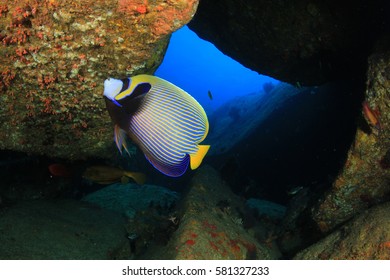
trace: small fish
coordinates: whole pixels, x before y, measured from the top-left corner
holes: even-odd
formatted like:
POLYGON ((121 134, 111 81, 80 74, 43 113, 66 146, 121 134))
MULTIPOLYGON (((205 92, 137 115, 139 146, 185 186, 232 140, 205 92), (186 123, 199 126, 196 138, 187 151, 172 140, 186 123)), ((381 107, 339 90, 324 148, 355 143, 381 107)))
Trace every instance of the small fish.
POLYGON ((86 169, 83 174, 82 177, 90 181, 100 184, 110 184, 121 181, 123 183, 127 183, 127 178, 132 178, 137 184, 142 185, 145 183, 146 177, 143 173, 127 171, 119 168, 108 166, 91 166, 86 169))
POLYGON ((59 163, 53 163, 48 166, 48 169, 51 175, 57 177, 63 177, 67 178, 72 176, 72 173, 66 165, 59 163))
POLYGON ((210 100, 213 100, 213 96, 210 90, 208 90, 208 96, 210 100))
POLYGON ((294 187, 288 190, 287 193, 289 196, 293 196, 300 192, 302 190, 303 190, 304 187, 302 186, 297 186, 295 187, 294 187))
POLYGON ((142 150, 145 156, 154 167, 164 174, 173 177, 181 176, 188 168, 195 169, 200 165, 210 146, 198 144, 206 138, 209 128, 208 118, 202 106, 190 95, 178 87, 160 78, 149 75, 138 75, 121 80, 110 78, 104 81, 104 93, 107 109, 114 124, 114 138, 119 151, 122 152, 122 146, 127 152, 126 135, 142 150))
POLYGON ((368 104, 367 101, 362 102, 363 110, 364 115, 369 123, 370 124, 375 128, 378 130, 381 130, 381 124, 379 120, 379 112, 376 110, 372 110, 368 104))
POLYGON ((379 247, 381 248, 379 249, 386 249, 390 250, 390 241, 387 241, 380 243, 379 247))

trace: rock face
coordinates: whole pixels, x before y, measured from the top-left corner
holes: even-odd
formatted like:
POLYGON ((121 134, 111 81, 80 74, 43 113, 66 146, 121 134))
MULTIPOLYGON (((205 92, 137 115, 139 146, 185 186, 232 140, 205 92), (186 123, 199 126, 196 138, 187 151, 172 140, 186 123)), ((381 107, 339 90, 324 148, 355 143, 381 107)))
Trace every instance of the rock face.
MULTIPOLYGON (((340 99, 351 100, 344 107, 354 107, 363 101, 363 106, 351 117, 340 115, 335 121, 336 127, 345 122, 358 124, 353 143, 350 147, 345 161, 339 164, 341 169, 333 181, 333 171, 329 188, 310 208, 310 223, 314 223, 320 232, 327 233, 368 207, 389 200, 390 192, 390 171, 389 98, 390 94, 389 57, 390 42, 388 30, 390 26, 388 18, 390 7, 386 0, 371 1, 365 0, 337 2, 320 0, 270 1, 240 1, 219 0, 201 2, 194 20, 189 25, 198 35, 215 44, 220 50, 252 69, 284 81, 300 85, 310 85, 323 83, 332 80, 349 80, 356 86, 353 93, 339 92, 340 99), (366 86, 364 90, 364 79, 366 86)), ((323 137, 330 143, 330 135, 323 137)), ((341 131, 343 135, 351 131, 341 131)), ((255 170, 262 169, 255 165, 255 170)), ((257 142, 261 146, 261 138, 257 142)), ((240 148, 240 156, 244 152, 240 148)), ((271 123, 276 128, 277 123, 271 123)))
MULTIPOLYGON (((363 211, 372 207, 390 200, 390 164, 389 105, 390 87, 389 72, 390 55, 387 50, 380 47, 368 60, 367 82, 364 105, 357 117, 358 127, 344 163, 334 181, 330 183, 329 188, 325 190, 313 189, 305 189, 290 201, 289 213, 284 221, 279 246, 284 253, 291 254, 326 235, 331 235, 309 250, 309 254, 304 253, 306 258, 345 258, 347 248, 343 247, 344 255, 338 254, 330 248, 334 245, 346 244, 337 228, 363 211), (327 253, 320 254, 320 249, 327 253)), ((353 236, 352 242, 356 242, 356 248, 350 250, 361 250, 358 254, 353 253, 350 257, 365 258, 382 258, 387 249, 380 253, 377 245, 383 238, 377 236, 369 236, 369 241, 365 241, 363 248, 353 236), (363 249, 368 251, 364 254, 363 249)), ((380 214, 386 211, 376 211, 376 222, 380 228, 385 229, 386 222, 382 228, 380 214)), ((366 231, 364 224, 360 230, 366 231)), ((364 218, 367 223, 370 219, 364 218)), ((369 227, 374 227, 370 223, 369 227)))
POLYGON ((0 87, 1 95, 0 120, 0 149, 9 149, 74 159, 94 155, 104 155, 106 148, 112 144, 112 130, 102 97, 103 81, 109 76, 122 78, 139 73, 153 73, 161 62, 171 33, 185 24, 191 19, 197 7, 198 0, 185 1, 181 0, 165 1, 126 0, 62 1, 53 0, 37 1, 32 0, 12 1, 0 0, 0 53, 0 87))
POLYGON ((195 18, 189 25, 199 36, 215 44, 221 51, 235 59, 247 67, 280 80, 294 84, 298 82, 302 85, 316 85, 337 78, 342 78, 364 72, 368 50, 379 34, 383 31, 385 14, 383 7, 386 2, 381 0, 375 1, 365 0, 351 1, 303 0, 285 1, 263 0, 217 0, 209 1, 203 0, 200 4, 195 18))
POLYGON ((343 227, 337 230, 319 242, 305 249, 296 255, 294 259, 349 259, 377 259, 388 260, 390 257, 390 218, 388 214, 390 210, 390 202, 369 210, 359 216, 343 227))
POLYGON ((243 208, 243 204, 234 194, 230 192, 225 184, 221 180, 217 172, 209 166, 203 166, 197 172, 190 185, 190 189, 180 210, 184 215, 176 220, 172 220, 179 223, 177 230, 174 232, 167 245, 161 252, 156 251, 151 258, 176 259, 266 259, 277 258, 272 252, 271 244, 264 244, 260 243, 243 228, 243 218, 240 214, 243 208))
POLYGON ((365 94, 366 98, 362 111, 363 125, 359 126, 356 134, 354 142, 349 150, 346 162, 337 178, 333 184, 331 189, 312 210, 313 218, 322 232, 327 232, 339 224, 352 217, 363 209, 390 199, 390 98, 390 52, 386 51, 379 51, 369 57, 368 61, 369 65, 368 69, 367 86, 365 94))

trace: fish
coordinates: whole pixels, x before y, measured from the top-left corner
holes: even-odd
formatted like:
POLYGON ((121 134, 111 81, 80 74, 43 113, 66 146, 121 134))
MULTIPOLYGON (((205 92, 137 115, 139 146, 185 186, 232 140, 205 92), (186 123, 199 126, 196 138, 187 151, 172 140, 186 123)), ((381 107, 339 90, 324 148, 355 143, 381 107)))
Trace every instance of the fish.
POLYGON ((123 148, 128 152, 126 139, 130 138, 140 149, 151 164, 160 172, 171 177, 178 177, 183 175, 189 167, 193 170, 199 167, 211 145, 200 144, 207 136, 209 129, 209 124, 207 116, 203 108, 190 94, 173 84, 156 76, 142 74, 120 80, 120 79, 109 78, 105 80, 103 93, 107 109, 114 125, 114 140, 121 154, 123 148))
POLYGON ((368 105, 367 101, 365 101, 362 103, 363 111, 364 115, 370 124, 379 131, 381 130, 381 124, 379 118, 379 112, 376 110, 370 109, 372 108, 368 105))
POLYGON ((380 246, 378 246, 382 249, 390 249, 390 241, 387 241, 380 243, 380 246))
POLYGON ((68 178, 72 176, 72 172, 71 171, 66 165, 59 163, 53 163, 48 166, 48 169, 51 175, 55 177, 63 177, 68 178))
POLYGON ((287 191, 287 195, 292 196, 296 195, 298 193, 305 188, 302 186, 295 186, 297 187, 293 187, 287 191))
POLYGON ((145 174, 138 172, 133 172, 110 166, 98 165, 94 166, 91 166, 86 169, 83 174, 82 177, 90 181, 94 182, 98 184, 110 184, 121 181, 123 183, 127 183, 126 178, 132 178, 137 184, 142 185, 146 182, 146 178, 145 174))
POLYGON ((213 100, 213 96, 210 90, 208 90, 208 96, 210 100, 213 100))

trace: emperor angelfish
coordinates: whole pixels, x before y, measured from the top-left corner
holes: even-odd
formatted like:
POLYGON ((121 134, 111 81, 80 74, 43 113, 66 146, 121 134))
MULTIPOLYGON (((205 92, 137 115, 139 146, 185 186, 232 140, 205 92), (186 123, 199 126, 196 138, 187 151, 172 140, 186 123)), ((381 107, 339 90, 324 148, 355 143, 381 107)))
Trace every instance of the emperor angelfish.
POLYGON ((164 174, 173 177, 178 177, 185 173, 189 165, 193 169, 199 167, 210 146, 206 145, 199 145, 206 137, 209 129, 209 125, 206 113, 200 104, 191 96, 183 90, 169 82, 155 76, 147 75, 139 75, 121 80, 110 78, 104 81, 104 93, 107 109, 114 124, 114 138, 119 151, 122 152, 122 147, 129 153, 126 144, 126 134, 142 150, 145 156, 154 167, 164 174))

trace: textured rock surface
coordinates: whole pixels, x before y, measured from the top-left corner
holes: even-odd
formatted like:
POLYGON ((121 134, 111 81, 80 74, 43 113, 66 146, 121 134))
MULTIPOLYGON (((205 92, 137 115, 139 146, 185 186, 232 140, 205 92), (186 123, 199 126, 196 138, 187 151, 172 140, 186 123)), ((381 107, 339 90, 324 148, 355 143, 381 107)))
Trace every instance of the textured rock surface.
POLYGON ((390 259, 390 202, 371 209, 362 214, 341 228, 337 230, 322 240, 297 254, 295 259, 379 259, 386 260, 390 259))
POLYGON ((373 123, 362 113, 362 119, 365 117, 363 125, 358 127, 354 142, 349 150, 347 159, 342 170, 333 184, 331 189, 312 210, 313 214, 313 218, 321 231, 326 232, 355 215, 361 210, 384 201, 390 200, 390 52, 379 52, 371 55, 368 61, 369 66, 367 80, 367 87, 365 95, 366 101, 371 110, 376 113, 379 124, 375 127, 373 123))
POLYGON ((124 77, 139 73, 152 73, 161 62, 171 33, 185 24, 192 18, 197 6, 198 0, 147 1, 141 0, 82 0, 74 1, 40 0, 30 0, 14 1, 0 0, 0 83, 1 99, 0 116, 0 149, 9 149, 69 158, 81 158, 92 155, 104 155, 107 147, 112 145, 112 130, 102 97, 103 81, 108 77, 124 77))
POLYGON ((384 8, 386 0, 369 1, 371 0, 346 1, 310 0, 279 1, 268 0, 204 0, 200 2, 196 16, 189 26, 201 37, 215 44, 221 51, 234 58, 247 67, 286 82, 310 85, 322 83, 335 78, 343 78, 364 71, 368 51, 375 39, 384 29, 384 19, 387 15, 384 8))
MULTIPOLYGON (((0 259, 112 259, 119 248, 124 248, 128 243, 124 226, 124 220, 116 213, 92 207, 88 204, 69 200, 49 201, 38 200, 20 203, 8 209, 2 209, 0 215, 0 259)), ((127 250, 129 256, 129 249, 127 245, 127 250)))
POLYGON ((266 259, 275 258, 271 249, 264 244, 261 244, 243 228, 243 221, 239 211, 243 208, 242 202, 233 194, 228 190, 226 185, 224 185, 215 170, 208 166, 203 166, 194 177, 190 187, 190 190, 183 204, 181 212, 184 213, 180 220, 179 226, 169 241, 167 246, 160 255, 155 255, 151 258, 186 259, 266 259))

